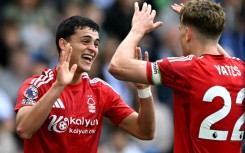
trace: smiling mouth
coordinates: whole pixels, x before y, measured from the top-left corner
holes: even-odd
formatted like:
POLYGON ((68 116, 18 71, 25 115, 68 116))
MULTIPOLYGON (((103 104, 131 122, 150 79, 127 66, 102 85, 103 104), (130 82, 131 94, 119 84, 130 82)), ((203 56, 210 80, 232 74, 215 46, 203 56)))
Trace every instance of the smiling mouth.
POLYGON ((82 55, 82 58, 90 62, 92 61, 93 57, 94 56, 88 55, 82 55))

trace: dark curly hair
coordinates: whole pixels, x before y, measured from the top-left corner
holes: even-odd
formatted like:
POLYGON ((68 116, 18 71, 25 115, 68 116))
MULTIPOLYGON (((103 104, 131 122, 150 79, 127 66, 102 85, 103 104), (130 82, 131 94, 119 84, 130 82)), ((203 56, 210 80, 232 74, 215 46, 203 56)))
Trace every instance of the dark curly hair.
POLYGON ((72 16, 62 21, 59 25, 57 29, 56 36, 56 46, 59 53, 60 55, 61 48, 59 46, 59 39, 61 38, 65 38, 63 39, 69 40, 72 35, 76 33, 74 32, 78 29, 89 28, 95 31, 99 32, 99 28, 98 24, 91 20, 91 19, 79 16, 72 16))

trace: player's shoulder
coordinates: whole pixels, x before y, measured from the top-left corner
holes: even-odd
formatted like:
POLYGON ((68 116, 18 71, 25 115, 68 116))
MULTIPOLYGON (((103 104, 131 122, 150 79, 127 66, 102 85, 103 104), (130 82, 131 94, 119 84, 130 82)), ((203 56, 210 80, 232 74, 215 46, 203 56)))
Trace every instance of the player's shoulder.
POLYGON ((105 81, 100 78, 96 77, 94 78, 90 78, 88 74, 89 73, 83 72, 81 75, 82 79, 87 80, 90 82, 88 83, 94 86, 99 86, 97 85, 101 86, 105 86, 103 85, 108 86, 110 85, 105 81))
POLYGON ((48 84, 54 80, 54 74, 55 76, 54 72, 55 73, 53 69, 51 69, 45 68, 42 72, 41 74, 35 74, 28 78, 24 81, 23 85, 32 85, 38 87, 42 86, 43 85, 48 84))
POLYGON ((89 83, 92 85, 102 86, 104 88, 109 88, 107 87, 112 88, 111 85, 102 79, 97 77, 90 79, 89 83))
POLYGON ((102 79, 97 77, 91 79, 87 76, 89 75, 82 75, 83 78, 87 78, 89 79, 89 83, 91 87, 96 87, 100 88, 100 89, 105 91, 112 90, 117 93, 117 91, 108 83, 102 79))
POLYGON ((170 63, 175 62, 186 62, 194 60, 195 60, 198 58, 194 55, 189 55, 187 56, 173 57, 168 57, 167 59, 170 63))
POLYGON ((245 64, 244 61, 237 57, 225 57, 233 61, 244 65, 245 64))
POLYGON ((245 65, 244 61, 239 58, 234 56, 232 57, 224 56, 223 54, 224 60, 224 62, 227 62, 228 64, 233 63, 233 64, 239 66, 237 65, 245 66, 245 65))

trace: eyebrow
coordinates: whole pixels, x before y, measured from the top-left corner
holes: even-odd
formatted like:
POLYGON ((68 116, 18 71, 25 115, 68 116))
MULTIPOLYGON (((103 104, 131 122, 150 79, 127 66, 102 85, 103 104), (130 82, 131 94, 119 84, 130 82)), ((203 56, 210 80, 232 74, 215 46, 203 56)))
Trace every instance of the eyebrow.
MULTIPOLYGON (((83 36, 79 38, 86 38, 93 39, 91 36, 87 35, 83 36)), ((100 42, 100 39, 98 38, 94 40, 100 42)))

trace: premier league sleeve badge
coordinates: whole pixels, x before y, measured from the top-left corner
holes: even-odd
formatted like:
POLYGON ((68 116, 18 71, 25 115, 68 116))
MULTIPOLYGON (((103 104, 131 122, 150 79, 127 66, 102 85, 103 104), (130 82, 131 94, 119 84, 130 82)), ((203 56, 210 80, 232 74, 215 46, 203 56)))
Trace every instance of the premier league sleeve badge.
POLYGON ((31 85, 31 86, 26 89, 24 93, 25 97, 28 99, 36 99, 38 96, 38 91, 36 86, 31 85))

